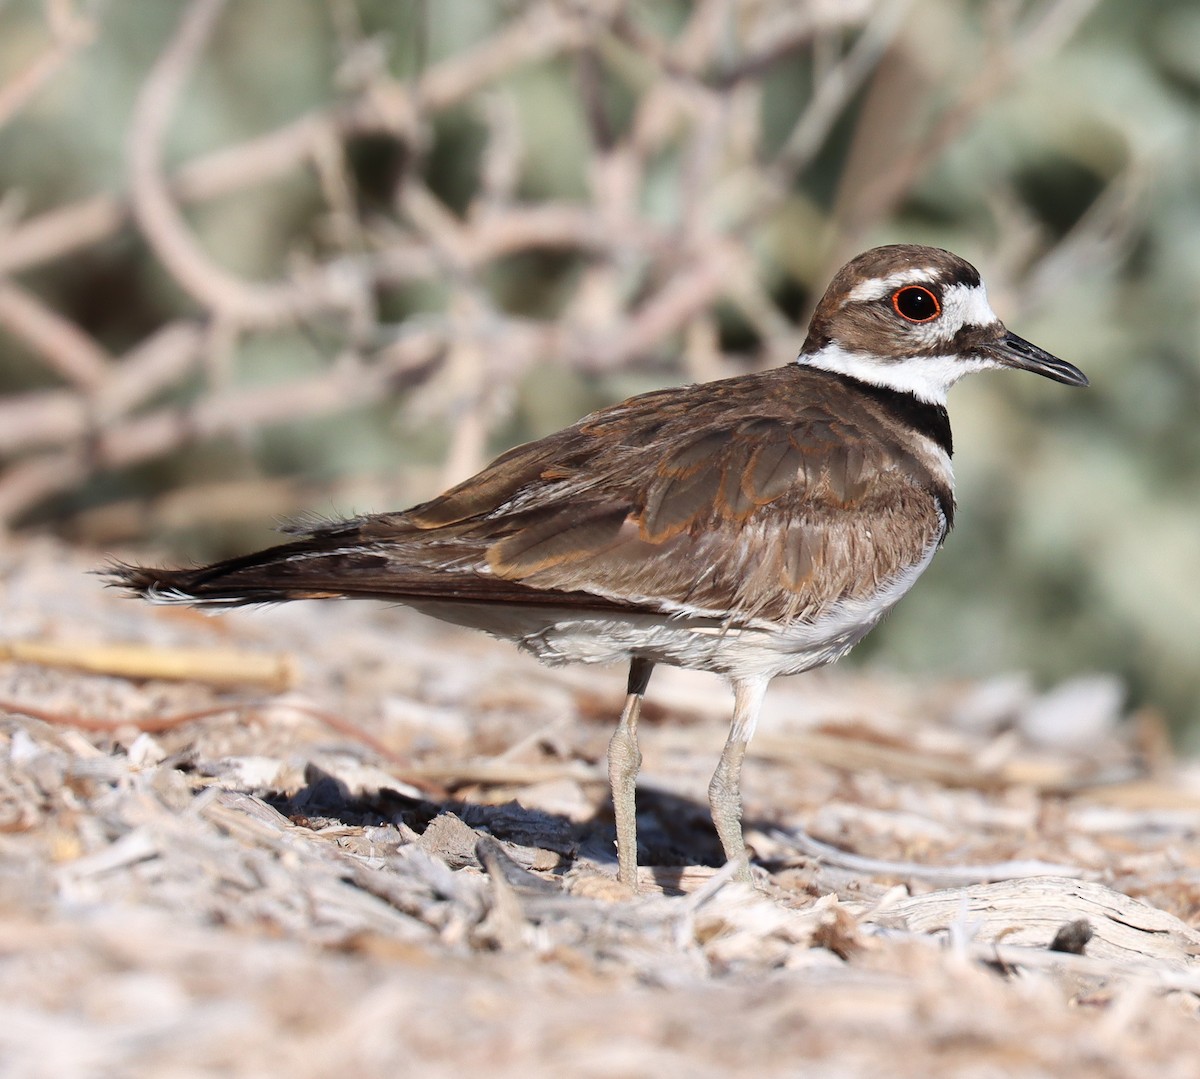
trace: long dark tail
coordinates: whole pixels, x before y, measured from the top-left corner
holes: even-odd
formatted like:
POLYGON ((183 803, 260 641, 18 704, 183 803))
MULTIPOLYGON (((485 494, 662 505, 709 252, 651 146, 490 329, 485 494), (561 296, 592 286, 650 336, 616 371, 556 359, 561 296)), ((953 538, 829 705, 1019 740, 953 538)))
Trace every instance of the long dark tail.
POLYGON ((288 600, 347 597, 377 597, 395 589, 401 582, 392 579, 390 589, 382 579, 386 559, 370 550, 308 540, 290 543, 205 566, 188 568, 158 568, 114 562, 101 572, 108 584, 155 603, 223 607, 276 603, 288 600))
POLYGON ((594 610, 625 610, 634 605, 588 593, 533 587, 488 571, 485 547, 476 541, 443 537, 443 529, 415 530, 398 517, 355 518, 301 533, 298 539, 244 556, 188 569, 164 569, 114 562, 101 572, 111 586, 155 603, 202 607, 241 607, 300 599, 380 599, 405 604, 500 604, 524 606, 569 606, 594 610))
POLYGON ((407 603, 478 603, 585 607, 589 609, 623 609, 630 605, 586 593, 539 589, 471 568, 484 562, 482 554, 457 547, 448 558, 444 550, 431 551, 409 543, 401 546, 365 540, 348 527, 316 532, 295 541, 207 566, 188 568, 156 568, 113 562, 102 573, 108 584, 155 603, 220 608, 276 603, 300 599, 358 598, 407 603))

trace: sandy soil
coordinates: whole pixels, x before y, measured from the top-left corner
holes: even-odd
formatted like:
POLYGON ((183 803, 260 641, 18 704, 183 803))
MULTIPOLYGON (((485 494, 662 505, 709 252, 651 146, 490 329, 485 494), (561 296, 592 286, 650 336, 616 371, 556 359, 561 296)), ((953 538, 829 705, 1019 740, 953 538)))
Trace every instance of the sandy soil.
POLYGON ((41 542, 10 546, 0 558, 0 1061, 7 1076, 389 1075, 768 1076, 1195 1076, 1200 982, 1200 767, 1171 759, 1154 716, 1123 717, 1112 682, 1095 678, 1037 693, 1020 678, 933 686, 844 670, 776 682, 746 768, 748 834, 758 859, 755 889, 722 874, 703 796, 724 735, 730 701, 719 683, 702 675, 656 671, 646 714, 639 805, 644 888, 636 899, 617 888, 603 755, 624 687, 622 671, 544 669, 502 644, 374 604, 305 604, 214 618, 122 600, 87 574, 99 558, 41 542), (228 653, 267 657, 268 674, 234 671, 228 653), (176 648, 186 648, 182 679, 160 676, 176 648), (93 651, 114 644, 138 646, 120 657, 93 651), (270 685, 282 663, 290 686, 270 685))

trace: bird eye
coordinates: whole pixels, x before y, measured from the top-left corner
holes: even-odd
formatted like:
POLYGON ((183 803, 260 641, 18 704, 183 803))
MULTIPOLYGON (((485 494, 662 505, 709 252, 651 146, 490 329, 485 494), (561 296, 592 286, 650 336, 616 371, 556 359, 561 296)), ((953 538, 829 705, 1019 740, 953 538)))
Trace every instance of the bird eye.
POLYGON ((892 294, 892 305, 897 314, 909 321, 917 323, 927 322, 937 318, 941 312, 941 306, 935 294, 924 286, 905 286, 892 294))

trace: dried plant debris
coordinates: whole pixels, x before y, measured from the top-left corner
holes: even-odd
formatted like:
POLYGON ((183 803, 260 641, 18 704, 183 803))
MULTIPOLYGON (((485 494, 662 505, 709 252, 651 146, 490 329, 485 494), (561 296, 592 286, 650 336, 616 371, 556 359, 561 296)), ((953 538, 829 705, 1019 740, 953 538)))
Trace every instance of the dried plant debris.
POLYGON ((755 887, 733 882, 706 827, 704 792, 727 712, 711 681, 666 672, 644 733, 641 896, 616 885, 603 753, 623 685, 619 671, 544 671, 500 645, 371 605, 311 605, 210 620, 134 607, 72 575, 88 558, 38 545, 5 555, 5 638, 257 651, 288 657, 298 680, 286 694, 239 693, 204 682, 141 680, 11 658, 0 665, 0 1053, 12 1074, 397 1074, 535 1074, 764 1073, 963 1075, 1188 1074, 1197 1024, 1200 783, 1194 768, 1162 760, 1151 773, 1138 755, 1137 725, 1110 727, 1083 747, 1025 739, 1018 723, 959 721, 980 686, 923 686, 847 673, 781 681, 771 695, 764 750, 747 761, 748 833, 757 856, 755 887), (943 774, 950 761, 970 763, 954 780, 943 774))

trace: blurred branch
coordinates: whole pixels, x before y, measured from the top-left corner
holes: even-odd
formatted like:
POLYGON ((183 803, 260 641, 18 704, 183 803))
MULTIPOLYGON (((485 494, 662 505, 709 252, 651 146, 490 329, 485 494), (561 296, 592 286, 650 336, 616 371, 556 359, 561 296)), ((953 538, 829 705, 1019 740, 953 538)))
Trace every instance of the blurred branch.
POLYGON ((1022 73, 1041 63, 1059 49, 1096 5, 1099 0, 1048 0, 1020 26, 993 34, 990 58, 934 122, 925 136, 914 140, 889 161, 888 168, 876 171, 856 198, 855 219, 841 222, 844 231, 838 255, 858 246, 864 233, 875 223, 891 214, 951 143, 962 135, 981 110, 998 98, 1022 73))
POLYGON ((99 422, 129 413, 161 392, 177 384, 197 366, 205 338, 202 328, 195 322, 180 320, 160 328, 123 356, 94 397, 93 408, 99 422))
MULTIPOLYGON (((0 396, 0 527, 101 473, 159 460, 201 441, 253 437, 267 426, 359 408, 414 388, 408 408, 449 423, 447 479, 481 465, 493 433, 514 407, 517 381, 539 364, 561 364, 583 374, 625 371, 659 362, 683 348, 688 369, 711 378, 748 363, 777 363, 794 353, 802 332, 780 309, 764 252, 779 214, 804 205, 796 189, 840 122, 860 121, 856 101, 886 58, 911 48, 903 32, 909 0, 824 4, 704 0, 690 6, 677 34, 658 33, 628 0, 535 0, 490 13, 479 37, 402 78, 389 74, 382 36, 366 37, 354 0, 341 0, 331 9, 340 60, 334 80, 341 97, 269 130, 166 171, 163 160, 177 106, 227 5, 224 0, 190 0, 136 95, 126 140, 128 193, 92 195, 15 224, 0 220, 0 327, 27 344, 58 386, 0 396), (12 275, 67 263, 79 251, 135 230, 186 298, 162 324, 119 358, 12 275), (311 230, 288 238, 296 254, 274 280, 250 280, 230 270, 208 252, 184 212, 304 172, 314 175, 323 205, 311 230), (533 197, 539 119, 519 81, 531 72, 565 81, 561 69, 574 72, 586 159, 573 164, 587 187, 581 196, 533 197), (336 361, 269 384, 246 384, 245 344, 299 325, 336 361), (567 268, 550 284, 556 298, 533 317, 494 286, 506 259, 551 253, 567 268), (433 161, 449 110, 483 121, 478 159, 456 161, 456 185, 472 180, 464 204, 441 188, 433 161), (767 80, 808 49, 812 84, 781 132, 768 134, 767 80), (400 160, 379 195, 358 190, 358 151, 363 142, 400 160), (393 294, 412 287, 437 297, 436 309, 392 327, 381 319, 393 294), (741 356, 721 342, 726 311, 747 328, 741 356)), ((962 93, 934 112, 927 131, 881 169, 871 168, 844 229, 855 236, 899 204, 949 142, 1019 73, 1058 49, 1096 0, 1048 0, 993 52, 962 93)), ((21 82, 0 89, 0 123, 5 100, 28 101, 37 58, 21 82)), ((828 228, 808 239, 824 255, 828 228)), ((51 0, 51 11, 71 11, 65 0, 51 0)))
MULTIPOLYGON (((312 157, 321 141, 330 135, 341 136, 354 130, 352 122, 332 112, 307 115, 271 133, 214 152, 180 167, 168 184, 168 196, 188 204, 208 201, 278 179, 312 157)), ((0 273, 15 273, 39 266, 100 242, 127 227, 133 217, 129 201, 112 195, 99 195, 42 214, 6 231, 0 251, 0 273)))
MULTIPOLYGON (((378 356, 375 364, 342 363, 320 374, 273 385, 239 388, 207 394, 188 407, 166 406, 145 413, 114 418, 101 428, 91 426, 91 413, 68 408, 59 394, 31 395, 0 403, 0 422, 28 412, 56 426, 54 444, 70 446, 67 450, 19 461, 0 476, 0 520, 12 519, 49 496, 74 488, 93 471, 127 467, 160 457, 194 443, 357 407, 388 397, 420 374, 423 367, 443 352, 456 330, 444 324, 409 333, 378 356)), ((185 327, 177 327, 153 347, 144 346, 131 356, 134 367, 143 370, 181 366, 199 350, 199 336, 185 327)), ((30 421, 13 426, 25 436, 19 448, 33 447, 48 440, 30 421)), ((0 440, 0 452, 13 447, 0 440)))
POLYGON ((35 96, 38 91, 80 51, 92 43, 96 35, 96 27, 92 21, 78 15, 68 0, 47 0, 45 5, 48 25, 53 39, 50 45, 0 88, 0 128, 5 125, 35 96))
POLYGON ((175 37, 152 68, 135 105, 129 145, 130 184, 133 213, 144 235, 177 283, 217 316, 239 325, 272 328, 327 310, 344 310, 352 307, 362 284, 343 272, 317 272, 285 283, 262 284, 244 281, 215 264, 199 246, 170 195, 161 168, 162 144, 177 99, 224 6, 224 0, 192 0, 175 37))
POLYGON ((0 325, 35 350, 51 369, 68 381, 85 390, 93 389, 104 381, 112 359, 92 338, 41 302, 37 297, 14 282, 0 278, 0 325))
POLYGON ((892 0, 876 18, 872 19, 844 57, 830 68, 816 84, 811 98, 768 171, 768 180, 779 190, 786 189, 797 174, 808 165, 825 141, 833 125, 845 109, 852 96, 858 92, 875 69, 887 48, 891 45, 911 5, 910 0, 892 0))
POLYGON ((1019 275, 1020 288, 1014 302, 1024 311, 1038 311, 1093 266, 1118 264, 1131 244, 1150 181, 1150 170, 1147 163, 1135 161, 1110 182, 1065 236, 1041 255, 1027 271, 1019 275))
MULTIPOLYGON (((544 3, 479 47, 449 58, 428 70, 412 87, 383 77, 350 103, 311 113, 269 133, 211 153, 179 168, 167 186, 168 202, 204 202, 267 183, 311 161, 323 143, 371 133, 413 138, 420 126, 419 116, 453 107, 482 87, 518 68, 579 44, 583 33, 579 21, 557 14, 554 3, 544 3)), ((51 211, 7 231, 0 246, 0 274, 16 273, 59 258, 109 237, 127 226, 133 209, 128 200, 103 194, 51 211)), ((157 157, 145 164, 153 171, 152 182, 159 177, 157 157)), ((159 100, 143 107, 160 110, 172 102, 159 100)), ((173 73, 165 88, 177 94, 173 73)), ((141 152, 155 154, 158 148, 153 142, 141 152)), ((201 41, 185 42, 189 49, 203 47, 201 41)), ((218 13, 200 11, 209 19, 218 13)), ((154 119, 165 124, 169 116, 154 119)))
POLYGON ((69 450, 49 453, 18 461, 7 468, 0 477, 0 522, 11 522, 49 497, 79 487, 91 474, 81 451, 69 450))

